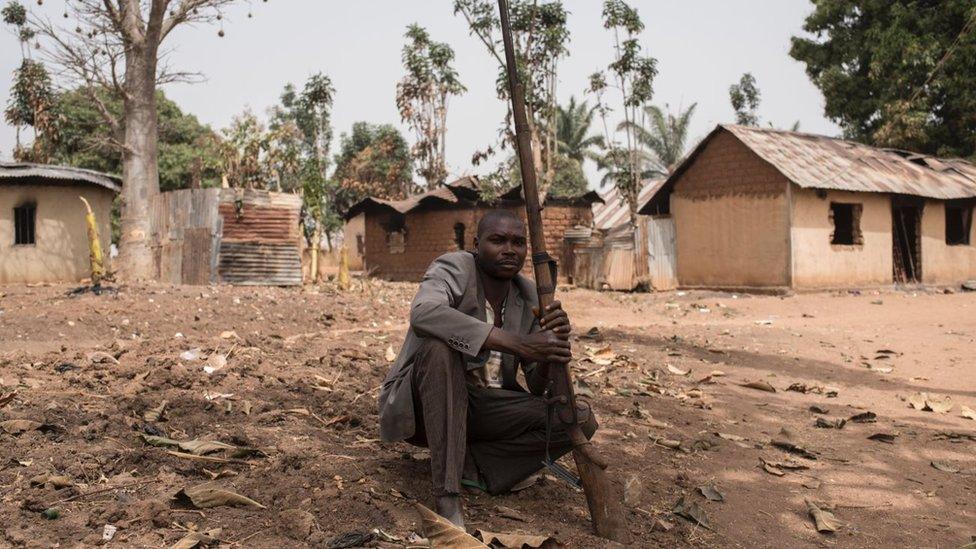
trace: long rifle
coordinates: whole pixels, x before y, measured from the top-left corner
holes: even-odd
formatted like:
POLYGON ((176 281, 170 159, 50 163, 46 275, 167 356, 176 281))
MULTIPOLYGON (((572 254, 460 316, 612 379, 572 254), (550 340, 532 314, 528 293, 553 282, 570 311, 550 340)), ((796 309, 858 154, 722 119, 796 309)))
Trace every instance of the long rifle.
MULTIPOLYGON (((587 412, 586 408, 578 408, 573 388, 569 364, 552 364, 541 367, 548 369, 550 384, 548 398, 556 417, 565 425, 573 447, 573 454, 587 500, 595 534, 622 543, 629 543, 630 537, 625 525, 620 496, 614 492, 606 472, 608 463, 593 447, 583 433, 580 424, 580 412, 587 412)), ((518 74, 512 38, 507 0, 498 0, 517 145, 534 270, 538 293, 540 313, 553 302, 555 286, 555 262, 547 252, 541 214, 541 208, 525 107, 524 89, 518 74)))

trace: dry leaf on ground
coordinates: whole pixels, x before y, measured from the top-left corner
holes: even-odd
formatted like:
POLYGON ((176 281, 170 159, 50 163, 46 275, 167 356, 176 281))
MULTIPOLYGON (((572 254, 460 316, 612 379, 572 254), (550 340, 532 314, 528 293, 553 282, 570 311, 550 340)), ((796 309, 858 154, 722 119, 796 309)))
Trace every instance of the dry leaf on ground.
POLYGON ((143 414, 143 418, 146 422, 153 423, 160 421, 163 418, 165 410, 168 404, 168 400, 164 400, 156 407, 148 410, 143 414))
POLYGON ((208 484, 204 484, 193 487, 181 488, 173 497, 178 503, 201 509, 222 506, 249 506, 265 510, 265 506, 245 496, 208 484))
POLYGON ((923 410, 925 407, 925 402, 927 399, 927 393, 916 393, 909 396, 907 400, 910 406, 911 407, 917 410, 923 410))
POLYGON ((931 466, 936 469, 944 472, 953 473, 957 473, 961 470, 947 463, 938 461, 932 461, 931 466))
POLYGON ((872 423, 876 421, 877 417, 875 413, 870 411, 866 411, 855 415, 848 418, 848 422, 861 423, 872 423))
POLYGON ((142 434, 141 436, 145 442, 153 446, 168 447, 177 447, 184 451, 197 456, 227 450, 232 451, 236 451, 239 447, 217 441, 198 440, 178 441, 164 437, 155 436, 142 434))
POLYGON ((943 414, 947 413, 952 409, 953 405, 950 398, 948 396, 942 397, 938 397, 930 395, 926 398, 925 403, 926 409, 936 413, 943 414))
POLYGON ((44 473, 33 477, 29 481, 31 485, 40 485, 42 486, 48 484, 58 489, 73 486, 75 484, 70 477, 60 475, 56 475, 48 473, 44 473))
POLYGON ((771 440, 771 444, 776 447, 787 452, 798 455, 807 459, 816 460, 817 456, 815 453, 803 447, 794 440, 796 436, 789 430, 783 427, 777 437, 771 440))
POLYGON ((774 393, 777 391, 772 385, 765 381, 761 380, 757 380, 741 384, 741 386, 749 388, 757 389, 763 391, 774 393))
POLYGON ((17 393, 16 390, 12 392, 4 395, 0 395, 0 409, 6 405, 10 402, 16 397, 17 393))
POLYGON ((416 504, 415 507, 422 520, 422 531, 429 541, 431 547, 447 549, 482 549, 488 546, 421 504, 416 504))
POLYGON ((490 532, 478 529, 475 536, 486 544, 492 547, 511 548, 521 549, 524 548, 530 548, 534 549, 539 548, 545 549, 558 547, 558 543, 552 538, 548 536, 544 536, 521 534, 507 534, 490 532))
POLYGON ((960 413, 961 417, 966 418, 973 420, 976 420, 976 411, 964 405, 960 405, 960 413))
POLYGON ((667 365, 667 370, 672 374, 680 376, 685 376, 689 374, 691 370, 682 370, 670 364, 667 365))
POLYGON ((829 420, 825 418, 818 417, 815 422, 815 427, 819 428, 832 429, 842 429, 848 420, 842 419, 829 420))
POLYGON ((698 492, 702 494, 705 498, 711 501, 724 501, 724 495, 713 485, 704 485, 697 488, 698 492))
POLYGON ((39 422, 23 419, 14 419, 0 422, 0 429, 9 434, 18 435, 28 431, 39 430, 44 430, 50 427, 39 422))
POLYGON ((893 444, 894 440, 898 435, 894 433, 875 433, 866 438, 873 440, 890 444, 893 444))
POLYGON ((810 500, 806 500, 807 509, 814 522, 818 532, 827 533, 836 532, 844 524, 831 513, 822 509, 810 500))
POLYGON ((395 351, 392 346, 388 346, 385 352, 385 359, 389 362, 394 362, 397 356, 397 355, 395 351))
POLYGON ((190 532, 176 543, 169 548, 172 549, 191 549, 213 545, 219 542, 219 538, 222 532, 222 528, 216 528, 202 532, 190 532))
POLYGON ((697 502, 689 502, 685 496, 682 496, 676 503, 672 510, 673 513, 677 515, 692 521, 706 528, 710 529, 709 520, 705 511, 697 502))

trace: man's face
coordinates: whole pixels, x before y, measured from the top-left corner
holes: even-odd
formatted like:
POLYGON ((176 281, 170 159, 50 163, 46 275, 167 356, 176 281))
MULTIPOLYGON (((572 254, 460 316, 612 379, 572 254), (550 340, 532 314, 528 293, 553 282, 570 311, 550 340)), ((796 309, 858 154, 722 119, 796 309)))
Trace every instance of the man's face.
POLYGON ((497 278, 508 279, 514 278, 522 268, 527 254, 527 245, 525 225, 521 221, 510 218, 499 218, 488 225, 480 236, 475 237, 475 244, 478 251, 478 264, 486 274, 497 278))

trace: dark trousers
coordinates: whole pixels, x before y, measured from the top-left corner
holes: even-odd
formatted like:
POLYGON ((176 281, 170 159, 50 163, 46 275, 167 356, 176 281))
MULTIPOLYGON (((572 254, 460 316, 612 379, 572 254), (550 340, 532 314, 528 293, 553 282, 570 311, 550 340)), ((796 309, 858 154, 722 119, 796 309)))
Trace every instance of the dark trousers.
MULTIPOLYGON (((412 375, 413 397, 417 422, 415 435, 407 442, 430 448, 433 491, 435 496, 460 493, 460 484, 467 450, 490 494, 502 493, 541 468, 546 454, 546 406, 542 398, 527 392, 468 386, 465 375, 465 363, 461 355, 436 338, 426 338, 415 356, 412 375)), ((563 425, 553 417, 549 438, 549 454, 553 461, 573 448, 563 425)), ((582 428, 588 439, 596 430, 597 424, 590 413, 582 428)))

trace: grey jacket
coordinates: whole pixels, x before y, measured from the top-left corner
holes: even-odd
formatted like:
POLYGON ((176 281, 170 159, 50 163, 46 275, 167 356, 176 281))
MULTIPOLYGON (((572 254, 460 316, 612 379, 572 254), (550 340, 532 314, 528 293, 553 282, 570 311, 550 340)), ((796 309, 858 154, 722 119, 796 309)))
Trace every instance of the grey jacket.
MULTIPOLYGON (((438 338, 462 354, 468 370, 483 367, 489 353, 481 349, 493 326, 486 322, 484 292, 473 253, 460 251, 444 254, 432 262, 424 276, 410 309, 410 326, 400 351, 383 384, 379 398, 380 434, 384 441, 392 442, 410 438, 415 432, 415 418, 412 394, 412 368, 414 357, 424 337, 438 338)), ((538 330, 539 326, 532 309, 537 306, 537 292, 533 281, 518 274, 513 281, 513 291, 509 291, 505 306, 504 330, 527 335, 538 330)), ((504 389, 523 390, 515 378, 520 360, 504 353, 501 370, 504 389)), ((534 364, 521 364, 527 377, 534 371, 534 364)))

